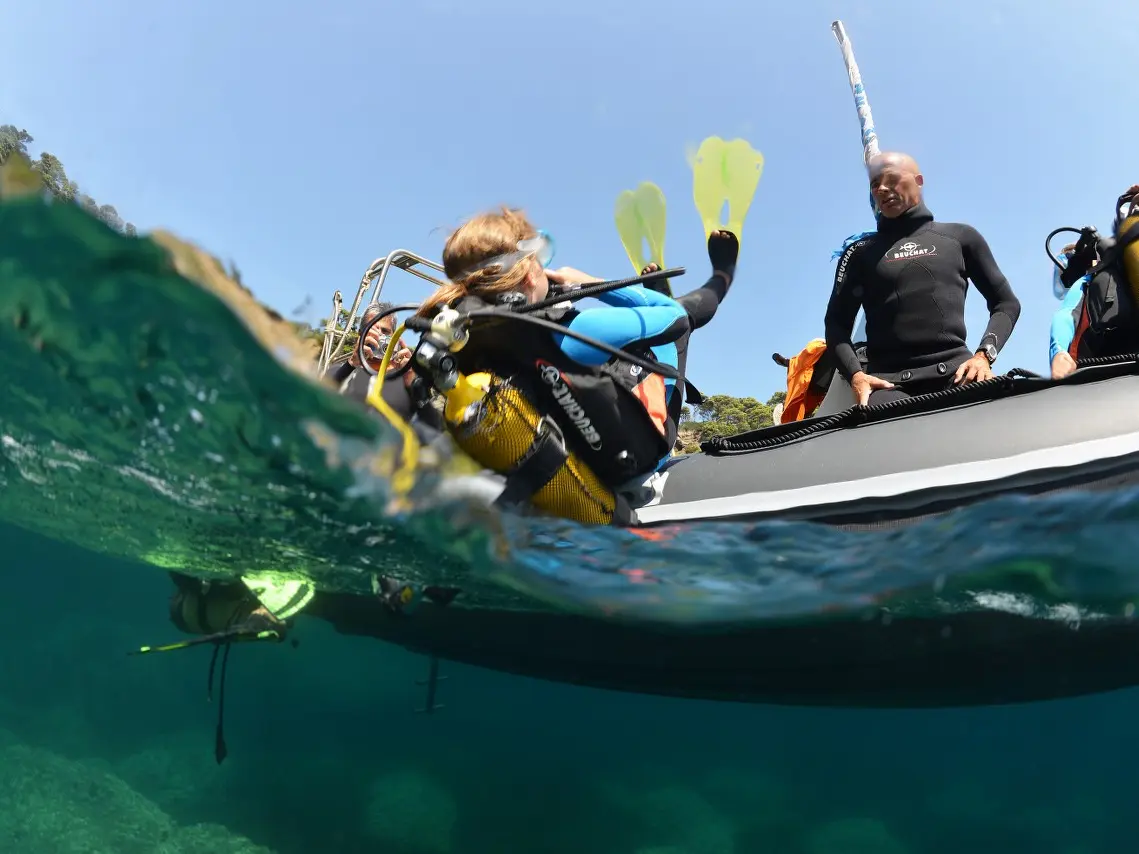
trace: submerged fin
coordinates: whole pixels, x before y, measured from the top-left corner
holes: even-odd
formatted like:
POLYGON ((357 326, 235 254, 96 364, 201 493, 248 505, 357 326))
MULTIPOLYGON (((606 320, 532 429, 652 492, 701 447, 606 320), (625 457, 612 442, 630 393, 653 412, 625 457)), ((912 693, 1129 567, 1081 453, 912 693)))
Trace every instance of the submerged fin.
POLYGON ((745 140, 739 138, 727 141, 717 136, 705 138, 694 154, 690 155, 690 162, 693 172, 693 195, 695 204, 703 222, 706 240, 716 230, 725 229, 732 232, 742 241, 743 224, 757 189, 764 168, 764 157, 745 140), (722 211, 726 202, 728 209, 727 222, 721 222, 722 211))
POLYGON ((617 197, 614 214, 616 226, 623 245, 637 275, 651 262, 657 264, 660 269, 665 269, 664 250, 667 216, 665 195, 658 185, 645 181, 632 190, 625 190, 617 197), (647 243, 649 257, 644 256, 647 243))
POLYGON ((243 583, 258 600, 261 605, 279 620, 284 621, 296 615, 311 601, 315 594, 315 589, 311 582, 279 573, 262 572, 244 575, 241 579, 243 583))

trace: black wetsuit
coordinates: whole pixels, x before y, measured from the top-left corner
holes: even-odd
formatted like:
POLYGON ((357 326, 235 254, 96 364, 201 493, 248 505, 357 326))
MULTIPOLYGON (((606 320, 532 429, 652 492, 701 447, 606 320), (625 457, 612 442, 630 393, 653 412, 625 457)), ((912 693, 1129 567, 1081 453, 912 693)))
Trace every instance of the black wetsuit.
POLYGON ((877 233, 848 247, 839 260, 833 291, 826 312, 825 327, 828 349, 834 353, 840 371, 848 380, 862 368, 851 340, 851 331, 860 305, 866 312, 867 373, 895 383, 896 389, 875 391, 871 403, 943 389, 952 383, 957 367, 989 343, 999 351, 1007 341, 1020 314, 1020 303, 997 265, 986 241, 972 226, 935 222, 928 208, 920 203, 895 219, 880 217, 877 233), (964 309, 969 279, 984 296, 991 316, 976 349, 967 345, 964 309))
MULTIPOLYGON (((689 330, 676 342, 678 370, 682 377, 686 374, 687 351, 691 334, 695 330, 707 325, 713 318, 727 293, 734 275, 735 266, 733 262, 727 271, 729 280, 715 272, 702 286, 680 297, 673 297, 667 278, 646 283, 646 287, 673 298, 685 309, 689 319, 689 330)), ((684 402, 697 405, 703 402, 703 395, 686 378, 683 398, 678 393, 669 399, 669 415, 679 423, 680 410, 684 402)))

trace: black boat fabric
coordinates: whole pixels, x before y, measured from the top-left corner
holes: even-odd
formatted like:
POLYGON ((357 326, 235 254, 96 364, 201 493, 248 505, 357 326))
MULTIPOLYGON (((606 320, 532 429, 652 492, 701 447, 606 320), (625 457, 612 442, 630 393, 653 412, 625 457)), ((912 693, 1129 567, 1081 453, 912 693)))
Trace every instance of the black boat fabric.
POLYGON ((664 472, 658 501, 636 510, 637 525, 713 520, 781 518, 860 526, 910 520, 1009 492, 1030 494, 1060 490, 1116 487, 1139 473, 1139 378, 1134 360, 1085 368, 1063 381, 1004 377, 943 393, 870 408, 857 407, 829 417, 775 427, 706 444, 706 453, 676 458, 664 472))

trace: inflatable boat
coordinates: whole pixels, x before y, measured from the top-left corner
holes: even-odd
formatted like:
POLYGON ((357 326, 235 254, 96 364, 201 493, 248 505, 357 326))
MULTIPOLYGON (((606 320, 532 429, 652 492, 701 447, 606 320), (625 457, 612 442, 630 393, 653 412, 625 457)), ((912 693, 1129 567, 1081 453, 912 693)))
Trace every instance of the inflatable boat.
MULTIPOLYGON (((805 521, 854 529, 901 525, 1003 495, 1036 495, 1073 490, 1119 489, 1139 481, 1139 362, 1130 355, 1083 367, 1066 379, 1057 382, 1020 371, 944 391, 877 406, 852 406, 839 412, 704 442, 701 453, 672 457, 660 471, 626 493, 632 510, 616 524, 641 528, 691 522, 783 520, 805 521)), ((488 471, 482 477, 487 501, 504 489, 502 478, 488 471)))
POLYGON ((832 414, 705 442, 704 453, 674 459, 664 471, 656 500, 634 511, 637 525, 710 520, 792 519, 855 527, 903 523, 1004 494, 1036 494, 1073 489, 1118 488, 1136 480, 1139 469, 1139 367, 1132 356, 1085 367, 1059 383, 1022 372, 876 407, 854 407, 832 414))
MULTIPOLYGON (((307 613, 330 621, 339 632, 375 637, 427 655, 516 674, 593 687, 668 696, 771 704, 888 708, 947 707, 1030 702, 1102 692, 1139 685, 1139 622, 1130 615, 1092 615, 1068 605, 1050 609, 1010 606, 1013 594, 980 596, 974 607, 908 617, 881 610, 804 622, 693 629, 599 620, 574 614, 464 606, 461 596, 447 606, 425 601, 413 614, 397 613, 366 597, 331 594, 317 598, 307 613)), ((634 525, 647 526, 715 519, 796 519, 857 529, 902 525, 994 496, 1121 488, 1139 477, 1139 364, 1133 356, 1091 363, 1060 382, 1019 373, 878 407, 863 407, 708 442, 705 453, 674 458, 661 477, 654 500, 636 509, 634 525)))
MULTIPOLYGON (((332 593, 317 597, 305 613, 329 621, 341 633, 375 637, 423 654, 516 674, 600 688, 679 697, 775 704, 857 707, 944 707, 1031 702, 1139 686, 1139 623, 1131 615, 1088 614, 1073 606, 1048 609, 1000 606, 997 591, 969 607, 904 615, 874 608, 866 612, 808 621, 701 628, 605 621, 571 613, 468 606, 461 596, 445 604, 425 600, 412 614, 390 608, 378 599, 332 593)), ((1059 382, 1018 370, 981 382, 878 406, 848 406, 804 420, 704 442, 703 453, 675 457, 630 497, 631 512, 619 523, 640 528, 706 521, 796 520, 855 529, 904 525, 1002 495, 1036 495, 1074 490, 1115 490, 1139 480, 1139 360, 1132 355, 1093 360, 1059 382)), ((487 471, 486 484, 502 478, 487 471)))
POLYGON ((845 618, 817 622, 725 628, 696 632, 663 626, 625 624, 564 613, 463 607, 458 600, 447 606, 426 602, 412 614, 395 613, 376 599, 345 594, 322 594, 307 608, 307 615, 328 620, 340 633, 373 637, 427 655, 514 674, 597 688, 665 696, 782 705, 883 708, 926 708, 1024 703, 1103 692, 1139 685, 1139 621, 1122 617, 1088 618, 1071 609, 1033 617, 994 608, 929 617, 845 618))
MULTIPOLYGON (((519 502, 508 478, 490 473, 518 470, 534 456, 546 421, 509 381, 488 375, 487 387, 468 382, 449 353, 461 351, 471 319, 456 313, 445 323, 412 318, 405 326, 421 335, 409 365, 448 399, 446 429, 467 454, 486 469, 485 482, 498 480, 500 494, 512 492, 512 504, 584 522, 640 527, 704 521, 797 520, 852 527, 900 524, 1006 494, 1037 494, 1076 489, 1117 488, 1135 480, 1139 459, 1139 369, 1135 354, 1092 360, 1060 382, 1017 369, 989 380, 877 406, 850 406, 849 385, 835 382, 815 417, 703 442, 702 453, 674 457, 644 482, 624 485, 617 500, 569 450, 569 460, 559 473, 554 466, 526 486, 527 499, 519 502)), ((539 305, 475 313, 532 322, 524 312, 633 283, 683 274, 681 267, 552 296, 539 305)), ((422 444, 382 399, 382 383, 373 381, 364 396, 381 417, 400 426, 408 445, 422 444)), ((382 317, 414 306, 395 306, 360 327, 360 341, 382 317)), ((636 357, 587 338, 587 343, 637 363, 636 357)), ((381 373, 405 327, 401 326, 390 342, 381 373)))

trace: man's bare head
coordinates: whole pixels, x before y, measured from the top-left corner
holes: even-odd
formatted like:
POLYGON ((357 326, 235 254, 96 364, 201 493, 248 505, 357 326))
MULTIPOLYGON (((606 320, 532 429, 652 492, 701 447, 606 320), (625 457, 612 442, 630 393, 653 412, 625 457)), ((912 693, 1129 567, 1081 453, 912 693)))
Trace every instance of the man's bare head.
POLYGON ((917 163, 910 155, 898 152, 884 152, 872 158, 867 165, 869 175, 871 192, 883 216, 893 219, 921 202, 924 180, 917 163))

